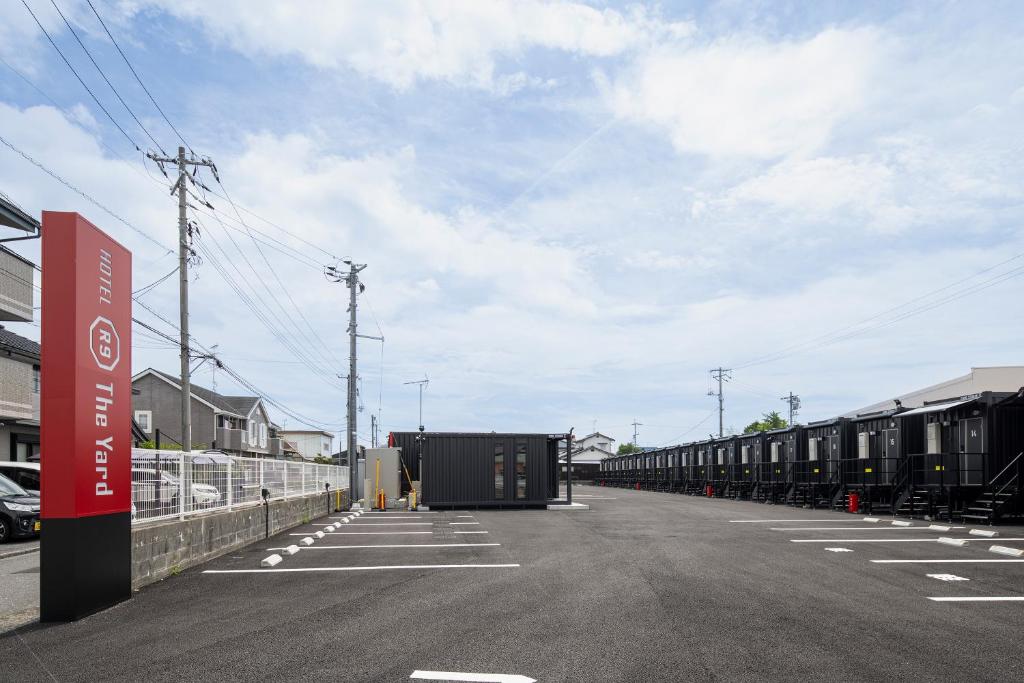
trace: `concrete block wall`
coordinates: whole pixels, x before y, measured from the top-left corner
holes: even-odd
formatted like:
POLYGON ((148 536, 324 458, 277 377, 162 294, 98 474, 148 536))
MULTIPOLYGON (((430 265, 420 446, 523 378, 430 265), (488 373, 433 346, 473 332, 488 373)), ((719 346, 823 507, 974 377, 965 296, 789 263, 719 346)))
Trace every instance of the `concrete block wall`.
MULTIPOLYGON (((133 585, 136 589, 254 542, 265 538, 265 512, 263 504, 234 510, 212 513, 182 520, 167 520, 132 526, 132 543, 133 585)), ((326 494, 317 494, 298 498, 270 501, 270 536, 328 514, 326 494)), ((333 507, 334 499, 333 493, 330 499, 333 507)))

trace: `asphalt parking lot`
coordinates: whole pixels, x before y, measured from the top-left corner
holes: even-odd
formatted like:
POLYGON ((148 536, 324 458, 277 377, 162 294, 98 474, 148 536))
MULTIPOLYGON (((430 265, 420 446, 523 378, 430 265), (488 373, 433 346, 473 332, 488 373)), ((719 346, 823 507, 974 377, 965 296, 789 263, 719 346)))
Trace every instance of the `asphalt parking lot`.
POLYGON ((970 535, 968 528, 933 529, 919 520, 906 527, 847 514, 615 489, 578 487, 574 499, 591 505, 590 512, 478 511, 364 515, 332 531, 322 519, 143 589, 133 600, 74 624, 26 627, 0 637, 0 670, 5 680, 225 680, 330 678, 346 681, 405 681, 415 672, 497 673, 542 681, 716 680, 950 680, 1024 680, 1020 640, 1024 617, 1024 560, 989 552, 992 543, 1024 549, 1024 529, 1001 527, 997 540, 970 535), (272 568, 261 569, 260 560, 310 536, 314 541, 272 568), (963 545, 938 544, 938 537, 967 539, 963 545))

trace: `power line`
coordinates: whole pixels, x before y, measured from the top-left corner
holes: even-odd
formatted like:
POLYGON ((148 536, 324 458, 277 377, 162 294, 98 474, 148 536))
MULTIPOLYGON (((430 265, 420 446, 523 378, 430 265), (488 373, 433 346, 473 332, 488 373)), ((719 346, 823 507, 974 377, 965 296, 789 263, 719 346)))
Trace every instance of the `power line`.
POLYGON ((71 64, 41 23, 25 0, 22 0, 22 3, 30 14, 41 31, 75 77, 96 103, 111 122, 131 144, 138 151, 142 151, 138 144, 127 133, 113 117, 100 101, 71 64))
POLYGON ((711 410, 704 418, 684 432, 661 444, 662 446, 673 445, 678 442, 678 440, 689 434, 704 424, 715 414, 716 410, 711 410))
POLYGON ((174 269, 150 284, 138 289, 132 293, 133 297, 143 296, 157 286, 168 279, 178 271, 177 266, 174 269))
POLYGON ((1023 252, 958 280, 908 300, 896 306, 890 307, 850 325, 845 326, 819 336, 783 348, 776 352, 753 359, 735 368, 742 369, 778 360, 803 351, 807 351, 826 346, 879 329, 935 308, 939 306, 991 287, 1018 276, 1024 274, 1024 266, 1011 269, 982 282, 952 293, 946 297, 903 312, 894 317, 865 327, 861 326, 906 308, 917 302, 921 302, 1010 263, 1024 257, 1023 252))
POLYGON ((147 95, 154 106, 161 115, 170 128, 174 131, 178 138, 190 151, 194 153, 191 147, 186 141, 164 112, 139 76, 135 69, 113 36, 105 23, 93 4, 91 0, 86 1, 111 41, 137 81, 147 95))
MULTIPOLYGON (((321 367, 318 362, 309 356, 297 345, 293 344, 289 338, 281 333, 282 323, 270 309, 264 310, 255 303, 250 295, 239 285, 212 251, 201 242, 197 246, 226 282, 255 316, 279 342, 297 358, 301 359, 307 367, 330 386, 334 388, 342 388, 334 380, 335 373, 328 368, 321 367), (275 317, 277 325, 270 321, 268 314, 275 317)), ((241 272, 209 230, 205 232, 212 243, 224 256, 228 263, 234 270, 242 281, 247 282, 241 272)))
MULTIPOLYGON (((251 391, 288 416, 308 426, 326 431, 340 426, 340 424, 330 424, 309 418, 288 407, 261 390, 221 361, 220 366, 225 371, 242 386, 251 391)), ((179 342, 173 336, 169 335, 137 318, 133 317, 133 322, 177 347, 179 342)), ((192 339, 195 346, 189 348, 198 357, 200 351, 206 354, 210 354, 210 350, 192 339)), ((141 302, 136 300, 145 309, 173 327, 171 323, 141 302)))
MULTIPOLYGON (((339 367, 341 363, 309 322, 302 310, 296 303, 275 269, 271 264, 253 236, 249 234, 261 258, 299 316, 305 324, 312 337, 306 337, 305 333, 299 330, 307 340, 314 339, 319 343, 326 353, 323 360, 333 360, 339 367)), ((249 229, 223 183, 220 179, 218 174, 215 174, 216 181, 224 191, 225 197, 232 207, 241 222, 248 232, 249 229)), ((286 314, 290 321, 294 322, 288 314, 287 310, 282 307, 282 311, 286 314)), ((267 286, 268 292, 272 291, 267 286)))
POLYGON ((115 96, 139 127, 154 144, 159 149, 162 154, 167 154, 160 145, 141 122, 116 89, 92 55, 59 7, 54 0, 49 0, 56 10, 75 39, 86 54, 90 61, 107 84, 115 96))
MULTIPOLYGON (((254 302, 247 296, 241 294, 241 288, 234 281, 222 266, 218 267, 216 263, 217 259, 209 250, 205 250, 224 279, 240 296, 274 336, 297 357, 305 359, 309 362, 311 369, 331 377, 336 374, 327 358, 315 359, 280 333, 278 329, 286 326, 268 305, 265 310, 276 320, 277 327, 258 311, 254 302)), ((224 229, 235 250, 252 272, 255 277, 267 291, 271 298, 284 313, 294 327, 295 324, 245 254, 231 235, 224 229)), ((256 288, 242 274, 223 248, 213 236, 211 232, 207 230, 207 235, 218 249, 223 253, 225 258, 242 280, 247 283, 255 294, 256 288)), ((219 212, 214 212, 214 218, 224 227, 219 217, 219 212)), ((328 383, 335 386, 329 379, 328 383)))
POLYGON ((169 254, 173 254, 173 251, 98 201, 63 178, 0 135, 0 144, 4 145, 68 188, 96 206, 115 219, 150 242, 164 250, 169 254))

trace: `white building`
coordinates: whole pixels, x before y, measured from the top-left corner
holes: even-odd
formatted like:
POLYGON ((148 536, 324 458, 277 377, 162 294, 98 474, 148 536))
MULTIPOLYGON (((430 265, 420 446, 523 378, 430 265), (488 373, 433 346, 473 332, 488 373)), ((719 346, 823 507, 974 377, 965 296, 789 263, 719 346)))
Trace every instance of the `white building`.
POLYGON ((968 374, 861 408, 846 414, 846 417, 885 410, 893 410, 896 406, 895 401, 899 400, 904 408, 919 408, 927 401, 973 395, 984 391, 1015 392, 1024 387, 1024 366, 973 367, 968 374))
POLYGON ((333 450, 333 441, 334 435, 328 432, 309 430, 279 430, 279 436, 293 445, 301 457, 305 460, 313 460, 318 456, 331 457, 333 450))
MULTIPOLYGON (((595 433, 574 440, 572 454, 573 478, 591 478, 597 474, 601 460, 614 454, 613 446, 615 439, 595 431, 595 433)), ((566 478, 566 458, 563 448, 559 456, 561 477, 566 478)))

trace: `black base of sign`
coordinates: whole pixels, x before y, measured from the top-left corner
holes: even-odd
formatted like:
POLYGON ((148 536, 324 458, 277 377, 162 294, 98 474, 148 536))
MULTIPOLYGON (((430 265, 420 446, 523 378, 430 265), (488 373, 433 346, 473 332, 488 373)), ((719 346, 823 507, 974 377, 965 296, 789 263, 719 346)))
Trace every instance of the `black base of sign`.
POLYGON ((131 514, 121 513, 78 518, 46 519, 42 520, 40 552, 40 622, 74 621, 131 597, 131 514))

